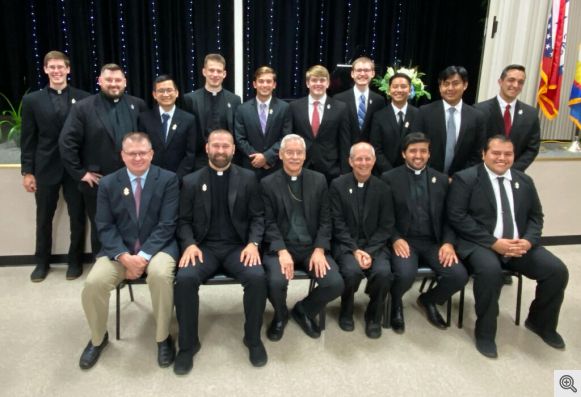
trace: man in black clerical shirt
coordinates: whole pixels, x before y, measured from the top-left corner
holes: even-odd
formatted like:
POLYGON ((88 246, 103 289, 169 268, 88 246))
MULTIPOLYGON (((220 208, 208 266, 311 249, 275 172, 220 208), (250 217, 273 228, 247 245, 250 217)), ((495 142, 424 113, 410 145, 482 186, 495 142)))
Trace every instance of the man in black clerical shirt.
POLYGON ((84 250, 86 217, 84 211, 83 199, 73 178, 64 170, 58 148, 58 139, 63 125, 71 107, 78 101, 88 96, 87 92, 68 86, 67 77, 70 72, 70 62, 68 57, 60 51, 49 51, 44 58, 44 72, 48 75, 49 83, 45 89, 24 96, 22 103, 21 170, 23 177, 23 185, 26 191, 35 193, 36 205, 36 248, 35 255, 37 263, 30 280, 37 282, 44 280, 49 270, 52 241, 52 224, 58 201, 61 185, 66 203, 70 222, 70 243, 68 255, 68 269, 65 277, 69 280, 78 278, 82 273, 81 256, 84 250))
POLYGON ((241 98, 233 93, 223 88, 222 84, 226 76, 226 62, 223 56, 219 54, 209 54, 205 56, 202 72, 205 79, 204 87, 189 93, 184 96, 184 101, 185 109, 196 117, 198 135, 196 139, 195 169, 199 169, 207 166, 207 155, 205 151, 205 145, 210 132, 219 129, 226 130, 234 134, 234 118, 237 107, 241 104, 241 98))
POLYGON ((245 314, 244 343, 249 348, 249 359, 254 366, 264 366, 267 362, 267 354, 260 337, 260 332, 266 301, 266 281, 258 249, 264 230, 264 212, 257 181, 253 172, 231 164, 234 153, 234 143, 232 134, 225 130, 217 130, 210 133, 206 147, 209 165, 184 177, 180 199, 178 226, 177 234, 183 253, 178 265, 174 293, 177 317, 179 325, 179 352, 175 361, 174 372, 179 375, 187 374, 192 368, 194 356, 201 346, 198 336, 198 317, 199 301, 198 292, 200 285, 218 272, 223 272, 241 282, 244 289, 244 310, 245 314))
POLYGON ((373 147, 367 143, 362 142, 351 146, 349 161, 353 172, 334 179, 330 188, 330 196, 333 221, 333 252, 345 282, 345 289, 342 296, 339 324, 344 331, 352 331, 354 327, 353 315, 354 303, 354 295, 364 277, 368 278, 366 292, 370 298, 365 315, 365 334, 371 338, 380 338, 382 329, 381 322, 383 305, 393 278, 391 270, 389 249, 387 245, 394 225, 394 215, 389 188, 378 178, 371 175, 375 162, 375 155, 373 147))
POLYGON ((295 134, 289 134, 282 139, 279 155, 284 167, 261 180, 265 211, 265 254, 263 260, 268 280, 268 296, 275 310, 274 318, 266 334, 270 340, 276 341, 281 339, 288 319, 288 311, 286 303, 288 283, 293 277, 295 265, 305 269, 317 280, 317 287, 311 291, 307 297, 295 305, 291 315, 309 337, 318 338, 321 332, 318 324, 314 321, 314 317, 324 309, 327 303, 338 297, 342 293, 344 285, 336 263, 329 254, 332 224, 328 199, 328 192, 326 178, 322 173, 302 168, 306 157, 306 145, 303 138, 295 134))
POLYGON ((469 278, 464 267, 459 261, 454 248, 455 236, 446 219, 445 203, 448 186, 448 176, 426 166, 430 156, 430 141, 423 133, 411 133, 402 139, 402 154, 405 164, 383 174, 382 178, 391 188, 395 219, 395 226, 391 239, 393 249, 392 266, 395 275, 395 279, 391 289, 392 302, 391 315, 391 327, 397 333, 405 332, 402 297, 414 282, 420 260, 435 271, 438 276, 438 283, 436 287, 420 295, 417 301, 418 306, 424 311, 430 323, 440 329, 445 329, 447 325, 436 308, 436 304, 443 304, 456 292, 463 288, 469 278))

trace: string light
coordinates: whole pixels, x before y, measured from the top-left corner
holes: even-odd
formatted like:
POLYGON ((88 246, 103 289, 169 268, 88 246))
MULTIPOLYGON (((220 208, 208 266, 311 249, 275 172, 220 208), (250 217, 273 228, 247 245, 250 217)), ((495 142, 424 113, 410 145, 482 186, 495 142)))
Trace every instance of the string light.
POLYGON ((89 6, 89 14, 90 36, 91 49, 92 63, 92 80, 94 85, 92 91, 97 92, 98 90, 97 78, 98 74, 98 64, 97 49, 96 40, 95 17, 95 1, 91 0, 89 6))
POLYGON ((221 50, 221 14, 222 12, 221 1, 217 1, 216 22, 217 27, 216 38, 217 51, 220 52, 221 50))
POLYGON ((127 44, 125 28, 124 7, 124 0, 119 0, 118 4, 119 24, 119 33, 121 46, 120 51, 121 49, 121 66, 123 69, 126 76, 128 75, 129 71, 127 65, 127 44))
POLYGON ((187 66, 189 73, 189 84, 194 91, 196 86, 195 83, 195 45, 194 26, 193 22, 194 16, 193 17, 194 2, 193 0, 189 0, 187 7, 187 11, 186 15, 187 17, 188 37, 187 44, 189 48, 188 51, 189 55, 187 58, 187 66))
POLYGON ((64 39, 64 53, 69 54, 70 52, 69 38, 68 34, 67 21, 65 5, 65 0, 60 0, 60 10, 61 12, 59 17, 60 19, 61 31, 63 35, 64 39))
POLYGON ((349 59, 348 54, 350 39, 351 22, 352 10, 352 3, 351 0, 347 1, 347 16, 346 31, 346 35, 344 45, 344 60, 346 61, 349 59))
POLYGON ((32 39, 33 54, 35 65, 36 75, 37 79, 36 84, 36 88, 40 88, 42 83, 41 67, 39 49, 38 43, 37 26, 36 14, 34 4, 34 0, 30 0, 29 4, 30 6, 31 23, 32 39))
POLYGON ((401 29, 402 13, 402 9, 403 5, 401 1, 398 4, 397 17, 395 29, 395 36, 394 57, 393 64, 397 65, 401 65, 401 61, 399 57, 399 51, 401 39, 401 35, 400 33, 401 29))
POLYGON ((275 1, 271 0, 270 2, 268 20, 268 39, 267 43, 268 47, 267 46, 268 58, 268 65, 271 66, 273 65, 274 57, 273 53, 274 41, 273 37, 274 35, 274 11, 275 1))
POLYGON ((320 25, 319 27, 320 31, 319 38, 320 36, 319 47, 319 63, 323 64, 323 59, 324 37, 324 21, 325 23, 324 16, 325 11, 324 2, 326 0, 321 0, 320 21, 320 25))
POLYGON ((158 31, 157 4, 157 0, 151 0, 149 4, 150 8, 150 12, 152 21, 153 50, 154 56, 155 76, 159 76, 160 72, 159 47, 158 35, 158 31))
POLYGON ((246 61, 245 76, 245 96, 246 98, 250 96, 251 84, 250 86, 251 78, 251 53, 250 49, 251 41, 251 0, 245 0, 244 33, 244 45, 246 61))
POLYGON ((293 66, 293 96, 296 97, 298 96, 299 82, 299 49, 300 27, 300 0, 295 0, 295 15, 296 19, 295 36, 295 40, 293 66))
POLYGON ((371 46, 371 50, 370 55, 371 59, 375 59, 375 54, 377 38, 377 31, 378 7, 378 0, 374 0, 373 5, 372 29, 371 46))

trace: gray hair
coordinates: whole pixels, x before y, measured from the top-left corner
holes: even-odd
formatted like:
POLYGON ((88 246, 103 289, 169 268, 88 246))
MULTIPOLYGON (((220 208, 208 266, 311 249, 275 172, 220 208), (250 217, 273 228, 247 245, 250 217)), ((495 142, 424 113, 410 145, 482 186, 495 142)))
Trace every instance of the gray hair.
POLYGON ((352 158, 356 149, 360 147, 365 147, 369 149, 372 154, 372 155, 375 159, 376 156, 374 147, 370 144, 366 142, 360 142, 351 146, 349 154, 349 157, 352 158))
POLYGON ((285 136, 284 136, 281 142, 280 150, 284 150, 286 146, 287 143, 292 141, 296 141, 300 142, 301 145, 304 150, 306 150, 306 144, 303 138, 300 136, 296 134, 289 134, 285 136))

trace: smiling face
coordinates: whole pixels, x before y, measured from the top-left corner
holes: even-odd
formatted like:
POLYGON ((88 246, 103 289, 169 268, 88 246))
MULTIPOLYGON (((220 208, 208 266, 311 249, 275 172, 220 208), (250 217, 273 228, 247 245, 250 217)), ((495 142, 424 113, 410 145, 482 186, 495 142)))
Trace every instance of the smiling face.
POLYGON ((349 163, 356 179, 360 182, 364 182, 368 180, 371 175, 376 160, 373 149, 368 143, 360 143, 353 146, 349 159, 349 163))
POLYGON ((409 83, 407 79, 403 77, 395 77, 391 82, 389 89, 389 95, 393 104, 395 104, 398 108, 402 108, 406 104, 408 99, 411 92, 411 88, 409 83))
POLYGON ((64 88, 67 84, 67 77, 70 72, 70 67, 66 65, 65 61, 60 59, 50 59, 44 67, 44 71, 47 75, 49 79, 49 86, 54 89, 60 89, 64 88))
POLYGON ((293 139, 285 142, 283 148, 282 146, 279 152, 279 157, 282 161, 284 170, 288 175, 295 176, 299 175, 302 169, 304 162, 306 158, 306 150, 301 141, 297 139, 293 139))
POLYGON ((171 80, 167 80, 155 84, 155 89, 152 94, 157 103, 165 110, 168 111, 173 107, 180 92, 176 88, 174 82, 171 80))
POLYGON ((102 71, 102 72, 98 80, 101 91, 108 97, 112 99, 120 98, 123 94, 125 90, 126 86, 126 80, 124 75, 121 70, 112 70, 106 69, 102 71))
POLYGON ((210 133, 206 147, 206 151, 208 155, 209 163, 210 167, 216 170, 222 170, 228 167, 233 159, 235 148, 232 134, 227 131, 221 130, 217 132, 215 131, 210 133))
POLYGON ((468 83, 463 81, 460 75, 456 73, 447 78, 439 83, 439 89, 442 99, 452 106, 454 106, 458 104, 462 98, 464 91, 467 89, 468 83))
POLYGON ((510 102, 514 101, 521 92, 523 88, 525 81, 526 76, 524 72, 520 70, 515 69, 508 70, 504 79, 499 79, 498 81, 500 89, 500 95, 506 102, 510 102))
POLYGON ((357 86, 362 90, 366 89, 375 75, 375 71, 374 66, 371 62, 367 61, 360 61, 355 63, 352 67, 351 76, 357 86))
POLYGON ((430 157, 429 143, 425 142, 411 143, 402 153, 404 159, 407 166, 412 169, 417 170, 421 170, 426 167, 428 161, 430 157))
POLYGON ((273 91, 276 87, 276 81, 274 75, 271 73, 264 73, 257 77, 253 83, 253 86, 256 90, 257 96, 260 101, 264 102, 272 96, 273 91))
POLYGON ((153 156, 153 151, 150 142, 146 139, 141 139, 135 140, 129 139, 124 139, 123 146, 121 154, 122 159, 127 168, 133 175, 140 176, 144 174, 150 167, 153 156))
POLYGON ((226 73, 225 66, 221 63, 217 61, 213 60, 208 60, 202 70, 202 73, 205 78, 205 87, 210 91, 216 91, 221 89, 223 82, 226 77, 226 73))
POLYGON ((309 89, 309 95, 315 99, 320 99, 325 95, 327 90, 329 86, 329 79, 325 77, 312 76, 307 79, 306 85, 309 89))
POLYGON ((503 175, 511 168, 514 162, 514 149, 512 141, 503 141, 499 139, 491 139, 488 144, 488 146, 483 153, 483 160, 488 169, 489 169, 497 175, 503 175))

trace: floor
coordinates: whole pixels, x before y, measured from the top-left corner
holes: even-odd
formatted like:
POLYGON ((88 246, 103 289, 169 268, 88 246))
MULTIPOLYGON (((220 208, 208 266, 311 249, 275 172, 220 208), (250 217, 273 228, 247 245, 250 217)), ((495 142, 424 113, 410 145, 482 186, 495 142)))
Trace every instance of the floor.
MULTIPOLYGON (((581 255, 581 246, 561 246, 549 248, 567 263, 570 273, 570 281, 562 311, 559 329, 567 344, 566 350, 558 351, 549 347, 523 326, 514 326, 516 284, 503 288, 497 340, 500 358, 491 360, 479 355, 473 344, 474 313, 471 286, 467 288, 464 329, 456 328, 458 296, 454 298, 454 325, 444 332, 429 325, 416 306, 419 283, 405 296, 406 334, 398 335, 386 328, 379 340, 370 340, 364 335, 362 315, 368 298, 361 291, 357 294, 356 330, 351 333, 342 332, 337 325, 339 302, 335 301, 328 306, 327 329, 319 340, 309 339, 291 320, 282 341, 274 343, 264 338, 270 361, 264 368, 251 367, 242 340, 242 291, 239 285, 202 287, 200 329, 202 348, 194 360, 194 370, 186 377, 176 377, 171 368, 163 369, 157 367, 153 320, 147 286, 134 286, 136 301, 130 302, 127 290, 122 290, 122 340, 114 340, 114 299, 111 300, 109 327, 111 340, 96 366, 88 371, 79 370, 78 359, 90 336, 81 307, 80 296, 84 278, 66 282, 64 265, 56 265, 44 282, 36 284, 29 282, 30 266, 0 267, 0 396, 170 396, 185 395, 208 396, 222 395, 251 396, 387 396, 445 396, 456 395, 479 396, 550 396, 553 391, 553 371, 559 369, 581 369, 581 316, 579 312, 581 305, 581 269, 577 263, 581 255)), ((307 292, 308 281, 294 281, 289 290, 290 305, 307 292)), ((534 282, 525 279, 523 297, 523 321, 534 291, 534 282)), ((273 309, 268 304, 264 324, 270 321, 273 309)), ((172 334, 178 331, 174 320, 172 334)))

